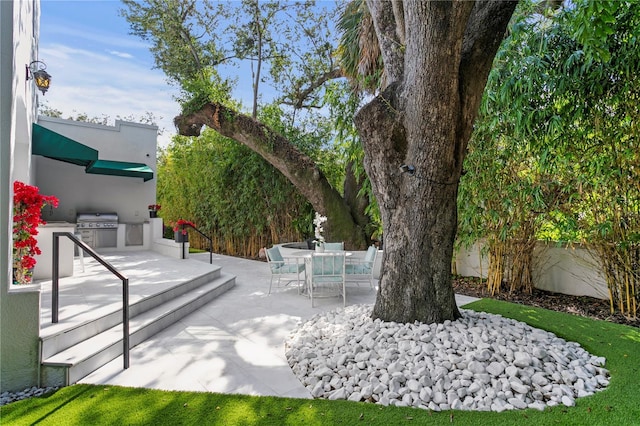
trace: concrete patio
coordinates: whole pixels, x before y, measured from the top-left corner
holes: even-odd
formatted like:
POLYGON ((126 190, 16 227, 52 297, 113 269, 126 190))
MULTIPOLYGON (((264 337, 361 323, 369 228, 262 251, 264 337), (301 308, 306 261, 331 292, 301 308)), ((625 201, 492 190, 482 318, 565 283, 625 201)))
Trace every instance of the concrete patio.
MULTIPOLYGON (((319 299, 313 309, 309 299, 299 294, 295 286, 276 289, 271 295, 267 294, 271 274, 265 262, 256 261, 214 254, 213 265, 222 267, 224 273, 237 276, 235 287, 131 349, 130 368, 123 371, 122 355, 80 380, 80 383, 104 384, 161 389, 312 398, 310 394, 292 373, 285 358, 284 341, 299 321, 303 321, 318 313, 342 307, 341 298, 319 299)), ((208 253, 190 255, 190 259, 180 260, 161 256, 153 252, 133 252, 106 255, 107 260, 116 266, 121 265, 130 279, 131 302, 162 288, 172 281, 210 269, 208 253)), ((96 262, 85 257, 86 272, 78 272, 61 283, 60 322, 79 321, 106 305, 121 306, 121 286, 118 280, 101 271, 96 262)), ((347 304, 373 304, 376 292, 364 286, 347 288, 347 304)), ((60 325, 50 325, 50 285, 43 283, 42 330, 60 325)), ((476 299, 463 296, 456 296, 460 306, 476 299)), ((76 258, 76 272, 81 270, 76 258)))

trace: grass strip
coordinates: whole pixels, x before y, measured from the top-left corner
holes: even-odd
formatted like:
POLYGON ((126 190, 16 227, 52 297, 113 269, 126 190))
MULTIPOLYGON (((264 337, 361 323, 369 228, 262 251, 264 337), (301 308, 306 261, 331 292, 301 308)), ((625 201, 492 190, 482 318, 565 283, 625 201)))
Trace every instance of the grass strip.
POLYGON ((415 408, 383 407, 375 404, 340 401, 312 400, 209 393, 166 391, 98 385, 73 385, 46 396, 16 402, 0 408, 0 424, 5 425, 152 425, 366 425, 524 425, 588 425, 593 426, 640 425, 640 329, 532 307, 488 299, 484 299, 465 306, 465 308, 498 314, 525 322, 535 327, 550 331, 567 340, 578 342, 592 354, 606 357, 612 380, 606 390, 589 397, 577 399, 575 407, 558 406, 544 410, 517 410, 501 413, 460 411, 432 412, 415 408))

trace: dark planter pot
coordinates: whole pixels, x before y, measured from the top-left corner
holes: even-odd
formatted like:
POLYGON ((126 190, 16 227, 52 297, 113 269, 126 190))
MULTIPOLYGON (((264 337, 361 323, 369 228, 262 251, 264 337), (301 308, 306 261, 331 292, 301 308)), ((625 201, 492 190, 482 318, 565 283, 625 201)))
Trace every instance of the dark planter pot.
POLYGON ((309 238, 306 240, 307 248, 307 249, 312 250, 316 247, 315 246, 314 239, 313 238, 309 238))
POLYGON ((184 242, 188 242, 189 240, 188 232, 187 234, 183 234, 181 230, 177 230, 179 231, 174 231, 174 236, 175 242, 181 243, 184 242))
POLYGON ((150 210, 149 212, 150 218, 157 218, 157 211, 155 210, 150 210))

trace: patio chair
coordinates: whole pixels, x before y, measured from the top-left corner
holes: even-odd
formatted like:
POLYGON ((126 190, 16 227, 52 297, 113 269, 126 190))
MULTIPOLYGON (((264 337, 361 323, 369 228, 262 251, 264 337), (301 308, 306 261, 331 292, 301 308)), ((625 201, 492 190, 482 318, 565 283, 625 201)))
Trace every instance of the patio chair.
POLYGON ((373 274, 374 266, 377 254, 377 248, 372 245, 368 249, 363 259, 349 259, 345 266, 346 281, 358 283, 363 282, 369 282, 371 289, 373 289, 373 274))
POLYGON ((339 252, 344 251, 344 242, 326 242, 322 245, 324 245, 324 251, 327 252, 339 252))
POLYGON ((314 306, 314 298, 342 296, 343 300, 343 306, 346 306, 345 279, 345 253, 324 253, 313 253, 310 260, 310 276, 307 277, 309 284, 308 292, 311 299, 312 308, 314 306))
POLYGON ((293 280, 297 281, 298 291, 300 293, 300 273, 305 272, 305 267, 304 262, 299 262, 299 259, 295 258, 284 258, 281 253, 278 247, 275 246, 265 250, 267 261, 270 267, 271 275, 269 290, 268 294, 271 293, 274 277, 278 277, 277 286, 280 287, 281 281, 285 278, 286 282, 285 286, 290 284, 293 280))

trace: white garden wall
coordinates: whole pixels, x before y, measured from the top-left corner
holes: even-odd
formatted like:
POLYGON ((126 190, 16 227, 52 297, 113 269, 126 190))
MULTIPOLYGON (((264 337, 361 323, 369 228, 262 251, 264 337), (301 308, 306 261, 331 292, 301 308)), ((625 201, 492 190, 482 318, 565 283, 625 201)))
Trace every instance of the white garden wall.
MULTIPOLYGON (((579 245, 559 247, 555 245, 540 242, 537 246, 534 255, 533 279, 535 287, 544 290, 576 296, 587 296, 604 299, 608 299, 608 291, 605 279, 601 272, 597 262, 587 249, 579 245)), ((468 249, 461 249, 456 257, 456 272, 462 276, 479 277, 486 278, 488 269, 488 258, 480 255, 480 245, 476 244, 468 249)))

